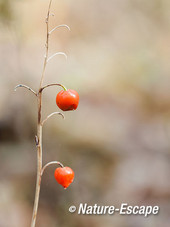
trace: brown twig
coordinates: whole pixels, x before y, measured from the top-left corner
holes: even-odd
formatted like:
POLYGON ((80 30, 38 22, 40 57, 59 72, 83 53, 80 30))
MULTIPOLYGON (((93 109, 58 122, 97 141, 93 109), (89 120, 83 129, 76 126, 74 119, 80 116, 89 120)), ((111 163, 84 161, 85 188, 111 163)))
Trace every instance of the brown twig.
POLYGON ((39 198, 41 182, 42 161, 42 124, 41 120, 42 112, 42 90, 41 90, 43 83, 46 67, 47 63, 49 48, 49 19, 52 0, 50 0, 47 14, 46 21, 46 27, 47 31, 46 40, 46 50, 42 75, 41 77, 39 90, 37 98, 38 100, 38 114, 37 133, 38 142, 37 149, 37 175, 36 184, 35 197, 33 211, 32 218, 31 227, 35 227, 37 214, 38 208, 39 198))
POLYGON ((46 43, 45 47, 46 45, 46 50, 43 69, 41 80, 40 83, 40 88, 42 87, 45 73, 47 62, 48 57, 49 45, 49 34, 50 36, 49 31, 49 20, 50 12, 52 1, 53 0, 50 0, 49 6, 47 14, 46 21, 45 20, 46 24, 46 32, 47 30, 46 39, 46 43))
POLYGON ((65 56, 67 58, 66 54, 62 52, 58 52, 49 57, 48 58, 49 52, 49 38, 50 34, 58 28, 61 27, 65 27, 70 30, 70 28, 66 25, 61 25, 57 26, 50 31, 49 30, 49 18, 51 14, 50 12, 52 1, 53 0, 49 0, 49 5, 47 13, 46 22, 46 28, 47 32, 46 39, 45 48, 46 46, 44 62, 39 88, 37 93, 31 88, 25 85, 21 84, 17 85, 15 88, 15 92, 17 90, 16 89, 22 87, 27 89, 33 93, 37 97, 38 111, 37 133, 35 137, 35 141, 37 149, 37 175, 36 184, 35 195, 33 211, 31 225, 31 227, 35 227, 36 223, 37 214, 38 208, 40 191, 41 183, 41 178, 44 171, 47 167, 48 166, 52 164, 57 164, 61 166, 62 167, 64 167, 60 162, 56 161, 51 162, 47 163, 43 168, 42 166, 42 128, 44 123, 51 117, 56 114, 60 115, 64 118, 65 118, 63 114, 59 112, 55 112, 48 115, 43 121, 42 118, 42 93, 45 88, 56 85, 61 86, 64 90, 68 90, 63 85, 59 84, 49 84, 43 87, 43 83, 47 64, 49 60, 53 58, 55 56, 60 54, 65 56))

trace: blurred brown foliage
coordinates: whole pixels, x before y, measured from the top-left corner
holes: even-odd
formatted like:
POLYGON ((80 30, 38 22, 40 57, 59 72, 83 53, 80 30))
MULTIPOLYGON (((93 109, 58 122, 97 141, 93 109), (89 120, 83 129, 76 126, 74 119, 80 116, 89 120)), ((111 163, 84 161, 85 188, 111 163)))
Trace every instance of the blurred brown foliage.
MULTIPOLYGON (((53 175, 55 167, 49 167, 43 176, 37 226, 49 227, 84 227, 88 226, 99 227, 107 226, 126 227, 168 227, 170 222, 170 163, 170 121, 170 63, 170 0, 114 0, 100 1, 96 0, 76 1, 72 0, 57 1, 53 0, 53 11, 56 17, 51 17, 51 28, 59 24, 68 24, 71 28, 71 32, 61 29, 54 32, 50 39, 50 54, 59 51, 65 51, 68 56, 68 61, 58 56, 49 62, 45 80, 45 84, 58 82, 78 91, 80 95, 80 106, 75 112, 67 112, 65 122, 59 117, 54 117, 46 123, 43 133, 44 163, 54 160, 58 160, 75 170, 75 182, 65 191, 55 181, 53 175), (71 204, 78 206, 80 202, 92 205, 97 204, 119 206, 123 201, 133 205, 160 205, 160 211, 159 215, 146 218, 139 216, 104 215, 100 216, 83 216, 69 213, 68 209, 71 204)), ((0 138, 0 227, 24 227, 29 226, 32 213, 35 186, 36 166, 36 149, 34 143, 34 137, 36 132, 37 110, 36 101, 33 95, 24 89, 19 89, 15 94, 13 88, 20 83, 26 84, 36 90, 38 87, 42 69, 45 37, 45 27, 44 23, 48 1, 8 0, 0 0, 0 138)), ((51 87, 44 92, 43 100, 44 116, 58 109, 55 103, 55 98, 59 88, 51 87)))

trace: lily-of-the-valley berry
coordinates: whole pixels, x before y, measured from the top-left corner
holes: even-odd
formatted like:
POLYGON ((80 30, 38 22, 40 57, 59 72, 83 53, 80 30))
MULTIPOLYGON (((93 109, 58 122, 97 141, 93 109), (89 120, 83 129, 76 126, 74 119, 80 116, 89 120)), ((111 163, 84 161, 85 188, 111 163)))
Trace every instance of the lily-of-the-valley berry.
POLYGON ((69 167, 60 167, 56 169, 54 174, 56 181, 64 187, 65 190, 73 181, 74 179, 74 171, 69 167))
POLYGON ((60 91, 57 95, 56 99, 56 103, 61 110, 65 111, 76 110, 78 106, 79 102, 79 95, 75 90, 67 89, 60 91))

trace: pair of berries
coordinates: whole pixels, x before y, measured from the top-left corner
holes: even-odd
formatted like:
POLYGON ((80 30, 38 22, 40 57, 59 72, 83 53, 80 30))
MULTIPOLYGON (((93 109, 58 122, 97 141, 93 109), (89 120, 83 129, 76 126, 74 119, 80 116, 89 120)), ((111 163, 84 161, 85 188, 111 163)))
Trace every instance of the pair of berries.
MULTIPOLYGON (((79 102, 79 94, 74 90, 69 89, 67 90, 63 85, 64 90, 60 91, 57 95, 56 99, 56 103, 59 108, 64 111, 76 110, 78 106, 79 102)), ((74 178, 74 174, 73 170, 69 167, 60 167, 56 169, 54 175, 57 182, 62 185, 65 189, 73 182, 74 178)))

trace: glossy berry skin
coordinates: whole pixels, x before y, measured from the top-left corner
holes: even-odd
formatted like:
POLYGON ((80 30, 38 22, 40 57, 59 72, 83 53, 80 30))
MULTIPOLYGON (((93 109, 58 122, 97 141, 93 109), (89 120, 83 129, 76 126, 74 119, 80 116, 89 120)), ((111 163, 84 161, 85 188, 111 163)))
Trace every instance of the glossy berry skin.
POLYGON ((69 167, 60 167, 56 169, 54 173, 55 178, 58 183, 62 185, 65 189, 73 182, 74 178, 74 174, 73 170, 69 167))
POLYGON ((78 106, 79 102, 79 94, 74 90, 69 89, 65 91, 65 90, 60 91, 57 95, 56 99, 56 103, 59 108, 64 111, 76 110, 78 106))

